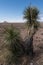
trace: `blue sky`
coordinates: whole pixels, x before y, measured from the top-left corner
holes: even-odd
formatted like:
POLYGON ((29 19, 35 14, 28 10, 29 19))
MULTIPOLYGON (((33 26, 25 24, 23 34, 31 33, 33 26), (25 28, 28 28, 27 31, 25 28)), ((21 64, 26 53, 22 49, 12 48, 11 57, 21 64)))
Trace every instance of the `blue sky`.
POLYGON ((40 12, 39 17, 40 15, 40 20, 43 21, 43 0, 0 0, 0 22, 6 21, 11 22, 24 22, 23 17, 23 12, 26 7, 30 5, 30 1, 32 5, 32 6, 36 6, 39 10, 40 12))

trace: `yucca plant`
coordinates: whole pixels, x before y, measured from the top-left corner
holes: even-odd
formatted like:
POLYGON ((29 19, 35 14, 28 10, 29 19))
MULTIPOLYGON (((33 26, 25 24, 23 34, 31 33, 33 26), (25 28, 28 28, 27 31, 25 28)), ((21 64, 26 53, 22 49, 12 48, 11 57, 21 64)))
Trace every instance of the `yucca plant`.
POLYGON ((20 36, 20 33, 18 29, 13 27, 12 25, 11 27, 7 27, 7 28, 5 28, 5 39, 8 46, 7 46, 8 49, 11 52, 12 56, 9 58, 11 61, 15 61, 16 60, 17 61, 16 59, 18 59, 20 56, 22 56, 22 54, 25 52, 23 50, 24 49, 24 46, 22 45, 22 40, 20 36), (15 59, 15 60, 14 60, 15 59))
POLYGON ((37 31, 40 24, 39 25, 38 18, 40 17, 38 16, 39 15, 39 10, 36 7, 32 7, 32 6, 27 7, 26 9, 24 10, 24 19, 26 20, 26 24, 28 29, 27 33, 28 32, 28 39, 29 41, 27 41, 27 45, 28 47, 27 47, 27 49, 29 53, 29 48, 33 55, 33 36, 34 36, 34 34, 36 33, 37 30, 37 31), (30 47, 28 46, 28 44, 30 44, 30 47), (28 31, 29 31, 29 32, 28 31), (29 39, 30 39, 30 40, 29 39))

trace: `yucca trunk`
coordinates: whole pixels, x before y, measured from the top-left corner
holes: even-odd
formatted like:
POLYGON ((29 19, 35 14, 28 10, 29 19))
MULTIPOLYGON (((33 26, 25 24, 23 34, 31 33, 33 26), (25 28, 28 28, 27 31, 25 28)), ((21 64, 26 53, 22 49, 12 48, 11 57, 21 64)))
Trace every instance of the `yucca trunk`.
POLYGON ((33 38, 35 33, 34 32, 34 28, 33 25, 29 31, 29 33, 30 43, 29 41, 30 45, 30 51, 29 53, 32 57, 33 55, 33 38))

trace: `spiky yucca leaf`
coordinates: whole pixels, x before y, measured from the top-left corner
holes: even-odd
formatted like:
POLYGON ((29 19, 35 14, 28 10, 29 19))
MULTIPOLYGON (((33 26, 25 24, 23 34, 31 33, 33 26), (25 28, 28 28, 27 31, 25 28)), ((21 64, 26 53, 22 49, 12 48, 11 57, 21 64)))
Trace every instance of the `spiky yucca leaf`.
POLYGON ((31 7, 27 7, 24 12, 24 19, 26 19, 26 23, 28 28, 31 28, 33 26, 37 31, 38 26, 39 27, 38 23, 39 24, 37 20, 38 18, 39 10, 35 7, 33 7, 29 6, 31 7))
POLYGON ((22 41, 21 41, 22 39, 21 40, 20 34, 17 28, 17 29, 11 26, 11 27, 5 28, 5 39, 7 42, 6 42, 8 47, 7 47, 9 51, 11 52, 10 56, 8 56, 8 58, 9 60, 12 60, 8 62, 13 62, 14 61, 15 63, 16 59, 18 59, 20 56, 22 56, 23 53, 25 53, 23 52, 23 45, 22 45, 22 41), (11 57, 10 57, 11 56, 11 57))

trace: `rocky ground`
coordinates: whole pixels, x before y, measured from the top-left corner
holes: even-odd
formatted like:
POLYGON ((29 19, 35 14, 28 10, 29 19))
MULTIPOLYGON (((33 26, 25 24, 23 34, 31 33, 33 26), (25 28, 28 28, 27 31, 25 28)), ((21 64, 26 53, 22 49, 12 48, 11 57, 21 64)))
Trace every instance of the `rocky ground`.
MULTIPOLYGON (((24 56, 20 59, 22 59, 22 63, 19 65, 43 65, 43 28, 40 28, 35 35, 34 38, 33 44, 34 48, 35 55, 34 56, 32 59, 31 61, 31 58, 28 56, 24 56)), ((3 33, 3 29, 4 31, 3 26, 5 25, 1 26, 0 27, 0 65, 1 63, 4 64, 6 60, 6 55, 10 53, 8 51, 5 47, 5 43, 3 33)), ((21 34, 20 32, 22 39, 23 37, 23 41, 24 39, 27 35, 27 30, 23 28, 21 28, 20 30, 21 34)), ((22 26, 21 25, 21 27, 22 27, 22 26)))

